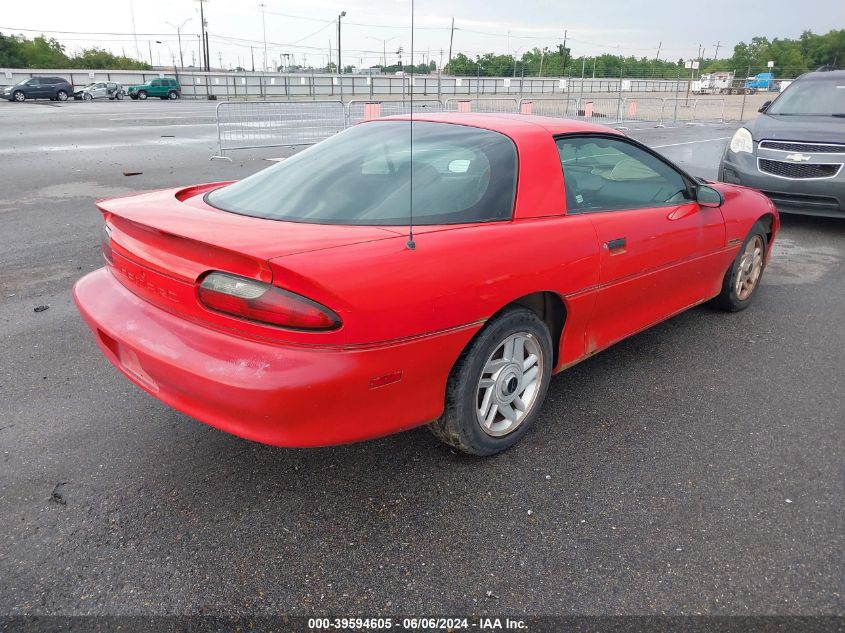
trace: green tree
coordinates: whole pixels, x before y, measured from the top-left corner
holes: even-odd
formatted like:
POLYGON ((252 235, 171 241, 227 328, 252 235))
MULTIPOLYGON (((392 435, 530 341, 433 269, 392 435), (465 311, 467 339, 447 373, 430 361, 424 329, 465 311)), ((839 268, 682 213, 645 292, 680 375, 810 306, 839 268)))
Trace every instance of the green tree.
POLYGON ((32 68, 55 69, 69 67, 69 60, 64 51, 64 46, 59 43, 56 39, 52 38, 48 39, 43 36, 38 36, 31 40, 22 37, 20 44, 20 53, 25 63, 25 67, 32 68))
POLYGON ((122 56, 117 56, 106 50, 94 47, 96 48, 85 49, 78 55, 69 60, 69 66, 73 68, 94 69, 115 69, 138 70, 146 70, 151 68, 148 64, 122 56))
POLYGON ((6 36, 0 33, 0 67, 11 68, 18 68, 27 67, 21 51, 21 38, 14 36, 6 36))

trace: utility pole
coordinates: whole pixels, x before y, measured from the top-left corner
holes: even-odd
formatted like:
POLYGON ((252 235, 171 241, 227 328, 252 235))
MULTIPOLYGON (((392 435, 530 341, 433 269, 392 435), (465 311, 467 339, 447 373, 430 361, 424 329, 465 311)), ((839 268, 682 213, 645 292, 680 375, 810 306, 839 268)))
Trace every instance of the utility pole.
POLYGON ((562 71, 561 76, 565 76, 566 66, 566 58, 567 56, 566 43, 568 31, 566 29, 565 31, 563 45, 561 50, 562 58, 562 71))
POLYGON ((252 72, 255 72, 254 59, 254 53, 253 46, 250 46, 251 60, 251 68, 252 72))
POLYGON ((452 59, 453 42, 455 26, 454 25, 454 18, 453 16, 451 22, 450 41, 448 59, 447 65, 451 63, 452 59))
POLYGON ((179 48, 180 58, 180 66, 184 73, 184 64, 182 47, 181 42, 181 27, 177 29, 177 36, 179 48))
POLYGON ((150 66, 154 66, 152 51, 151 46, 151 42, 152 41, 148 40, 149 54, 150 62, 150 66))
POLYGON ((661 47, 662 49, 662 41, 660 41, 658 46, 656 55, 655 60, 654 68, 652 74, 653 79, 656 73, 656 69, 659 62, 661 47))
POLYGON ((346 16, 346 11, 342 11, 338 16, 337 25, 337 43, 338 75, 342 74, 341 43, 341 18, 346 16))
POLYGON ((205 44, 205 53, 206 57, 205 64, 206 62, 206 67, 210 72, 210 61, 211 57, 210 57, 209 34, 207 30, 206 30, 204 38, 205 44))
POLYGON ((177 33, 178 42, 180 55, 180 66, 184 72, 184 65, 182 49, 181 40, 181 29, 193 18, 187 18, 179 27, 171 23, 167 22, 167 24, 176 29, 177 33))
POLYGON ((717 43, 715 46, 715 50, 714 59, 718 59, 718 53, 720 46, 720 41, 717 41, 717 43))
POLYGON ((218 52, 218 54, 219 66, 221 70, 223 69, 222 54, 222 52, 218 52))
POLYGON ((137 33, 135 24, 134 9, 132 0, 129 1, 131 22, 135 48, 136 52, 136 58, 140 59, 141 55, 138 43, 137 33))
POLYGON ((204 66, 205 71, 210 71, 210 59, 208 49, 208 42, 206 32, 207 23, 204 17, 204 4, 208 0, 196 0, 200 5, 201 31, 201 39, 202 45, 201 58, 201 66, 204 66))
POLYGON ((262 16, 263 41, 264 45, 264 51, 263 66, 262 71, 265 72, 267 71, 267 46, 266 31, 265 8, 265 4, 260 2, 259 6, 261 10, 262 16))

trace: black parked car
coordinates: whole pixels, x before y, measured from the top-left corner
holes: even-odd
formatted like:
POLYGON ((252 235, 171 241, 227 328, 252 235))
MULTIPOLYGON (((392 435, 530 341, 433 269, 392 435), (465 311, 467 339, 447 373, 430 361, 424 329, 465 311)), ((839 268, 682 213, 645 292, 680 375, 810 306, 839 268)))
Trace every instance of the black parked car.
POLYGON ((3 92, 3 97, 11 101, 22 102, 27 99, 37 99, 41 98, 53 100, 65 101, 74 94, 73 86, 66 80, 58 77, 35 77, 22 81, 15 85, 6 87, 3 92))
POLYGON ((766 102, 760 110, 762 114, 736 131, 723 156, 719 170, 719 179, 724 182, 746 185, 760 190, 770 198, 781 212, 845 218, 845 79, 845 70, 808 72, 790 84, 774 101, 766 102))

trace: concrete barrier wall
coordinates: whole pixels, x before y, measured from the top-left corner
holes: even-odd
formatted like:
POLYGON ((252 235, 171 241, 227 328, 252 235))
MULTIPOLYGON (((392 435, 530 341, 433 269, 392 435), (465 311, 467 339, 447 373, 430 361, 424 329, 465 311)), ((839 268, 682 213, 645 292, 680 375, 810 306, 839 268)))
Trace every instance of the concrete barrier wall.
POLYGON ((410 94, 447 98, 452 97, 487 95, 521 95, 526 94, 575 96, 586 93, 675 92, 686 93, 688 81, 605 78, 564 78, 512 77, 486 78, 427 75, 407 76, 381 75, 335 75, 320 73, 288 74, 281 73, 169 71, 104 71, 33 69, 0 69, 0 86, 12 85, 29 77, 46 75, 63 77, 78 88, 94 81, 115 81, 127 86, 160 77, 178 77, 182 85, 184 98, 206 98, 210 96, 227 99, 248 98, 282 99, 303 98, 399 97, 410 94))

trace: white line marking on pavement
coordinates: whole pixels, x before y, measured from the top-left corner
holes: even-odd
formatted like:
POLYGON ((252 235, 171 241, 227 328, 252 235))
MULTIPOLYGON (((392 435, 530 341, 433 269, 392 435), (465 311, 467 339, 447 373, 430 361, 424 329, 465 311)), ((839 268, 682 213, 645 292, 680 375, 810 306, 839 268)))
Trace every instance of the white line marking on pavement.
POLYGON ((712 142, 730 139, 732 137, 728 136, 729 137, 721 137, 710 139, 698 140, 683 142, 676 143, 663 145, 650 146, 652 149, 656 149, 679 146, 693 144, 712 142))

